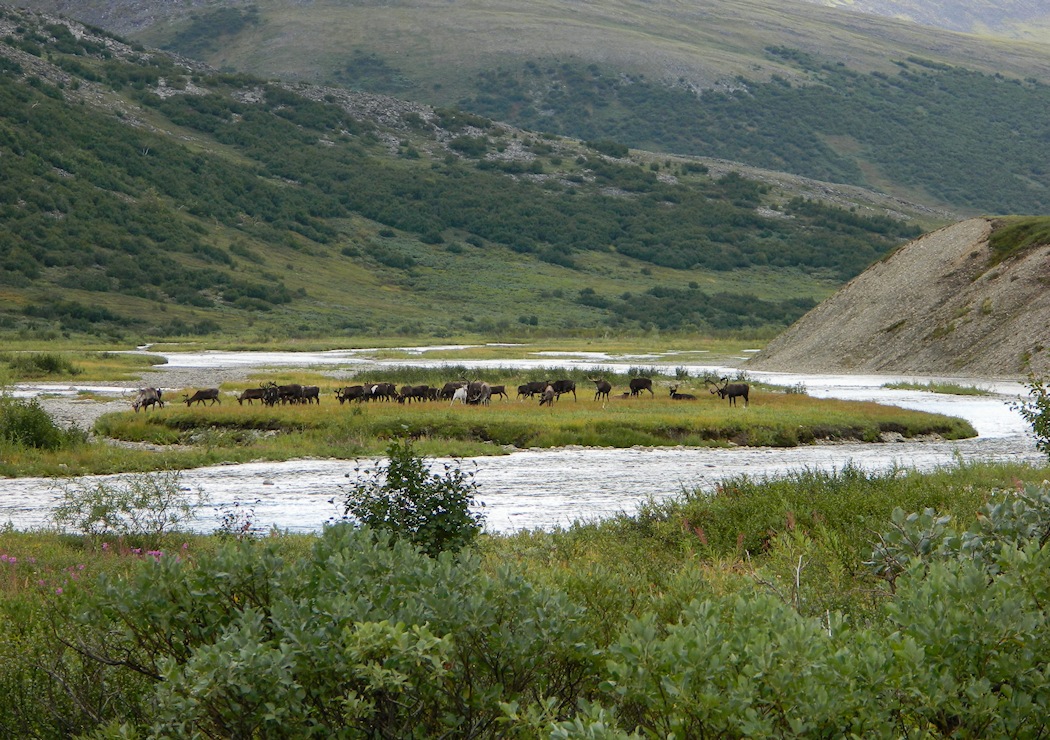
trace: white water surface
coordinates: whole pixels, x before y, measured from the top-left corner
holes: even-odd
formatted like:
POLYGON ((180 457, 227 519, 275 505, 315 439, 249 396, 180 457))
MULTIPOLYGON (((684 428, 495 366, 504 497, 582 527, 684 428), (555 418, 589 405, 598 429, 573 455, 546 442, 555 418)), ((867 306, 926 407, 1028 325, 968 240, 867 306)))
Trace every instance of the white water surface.
MULTIPOLYGON (((1021 383, 991 380, 865 375, 806 375, 748 372, 753 380, 788 386, 803 384, 810 396, 871 401, 966 418, 978 431, 978 438, 954 442, 851 443, 782 448, 669 448, 524 450, 507 455, 456 461, 464 469, 474 471, 489 532, 555 528, 635 510, 639 502, 649 497, 658 500, 698 488, 708 491, 721 480, 742 475, 758 478, 808 470, 840 470, 849 464, 871 472, 903 468, 927 470, 959 463, 980 461, 1045 462, 1025 422, 1013 406, 1026 390, 1021 383), (992 393, 986 396, 964 396, 886 389, 885 384, 902 381, 924 383, 933 380, 977 386, 992 393)), ((340 516, 353 461, 297 460, 228 465, 184 471, 180 476, 185 487, 203 490, 212 501, 194 529, 213 531, 225 511, 251 511, 258 528, 311 533, 340 516)), ((347 350, 307 353, 283 352, 214 352, 165 354, 169 368, 308 367, 360 372, 370 366, 386 369, 399 366, 582 369, 589 372, 620 371, 643 364, 672 374, 681 367, 695 378, 707 371, 733 375, 736 367, 679 364, 673 354, 615 356, 602 353, 541 353, 524 360, 427 360, 426 352, 450 347, 412 348, 418 356, 408 360, 377 360, 370 356, 376 350, 347 350)), ((52 480, 0 478, 0 521, 24 530, 45 526, 59 495, 52 480)), ((17 394, 76 393, 83 387, 99 393, 125 393, 123 388, 37 384, 17 387, 17 394)), ((751 400, 761 404, 761 392, 751 400)))

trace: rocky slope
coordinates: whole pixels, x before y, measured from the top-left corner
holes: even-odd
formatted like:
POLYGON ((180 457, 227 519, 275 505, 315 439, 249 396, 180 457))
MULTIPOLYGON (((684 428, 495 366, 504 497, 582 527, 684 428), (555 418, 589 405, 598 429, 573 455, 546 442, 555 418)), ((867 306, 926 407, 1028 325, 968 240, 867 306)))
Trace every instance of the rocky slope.
POLYGON ((810 372, 873 372, 980 377, 1023 377, 1029 367, 1039 375, 1050 373, 1050 245, 1037 246, 994 265, 989 240, 993 224, 990 219, 976 218, 953 224, 914 240, 867 270, 786 330, 748 364, 753 369, 810 372))

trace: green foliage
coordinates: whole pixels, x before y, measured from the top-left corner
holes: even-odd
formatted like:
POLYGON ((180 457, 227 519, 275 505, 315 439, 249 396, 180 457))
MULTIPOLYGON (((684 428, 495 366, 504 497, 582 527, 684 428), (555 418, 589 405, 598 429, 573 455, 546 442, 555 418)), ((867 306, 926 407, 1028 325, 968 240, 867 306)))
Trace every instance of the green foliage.
POLYGON ((103 661, 112 660, 153 679, 155 691, 147 717, 160 735, 374 737, 497 736, 502 702, 531 704, 549 696, 564 719, 595 666, 581 642, 580 612, 564 595, 537 589, 507 570, 491 575, 482 573, 475 557, 425 557, 405 542, 343 524, 327 528, 308 557, 283 558, 276 541, 227 543, 217 554, 190 562, 163 556, 126 581, 104 580, 79 621, 79 639, 89 653, 103 661))
POLYGON ((1036 445, 1039 450, 1050 456, 1050 391, 1045 380, 1030 376, 1026 385, 1029 392, 1029 398, 1019 402, 1013 406, 1030 425, 1036 438, 1036 445))
POLYGON ((478 490, 472 474, 449 462, 444 465, 444 474, 432 473, 425 458, 415 453, 410 440, 394 440, 387 449, 388 459, 385 468, 381 463, 369 471, 354 470, 354 475, 366 477, 351 484, 345 499, 345 514, 376 531, 386 531, 396 538, 404 538, 433 558, 443 551, 458 551, 472 543, 481 531, 483 514, 471 511, 478 490))
MULTIPOLYGON (((45 547, 0 531, 0 615, 9 627, 0 634, 0 723, 20 736, 149 737, 439 737, 512 738, 801 737, 1040 737, 1048 731, 1050 633, 1045 628, 1050 597, 1050 489, 1043 485, 993 492, 981 507, 967 490, 1020 474, 1021 467, 972 466, 945 473, 851 481, 858 494, 904 503, 920 488, 946 489, 943 508, 952 519, 932 513, 865 518, 864 528, 904 534, 892 593, 858 572, 847 576, 859 594, 836 609, 812 609, 777 592, 774 579, 783 556, 797 557, 802 590, 827 572, 810 570, 814 560, 832 559, 833 539, 786 531, 767 553, 755 552, 750 572, 738 561, 721 563, 651 527, 645 516, 550 533, 527 532, 486 542, 487 561, 474 552, 428 557, 410 542, 340 522, 314 538, 225 539, 175 554, 158 551, 125 563, 111 551, 62 538, 45 547)), ((813 479, 751 492, 776 509, 779 499, 802 500, 813 479)), ((855 531, 847 520, 828 517, 828 526, 848 538, 855 531)))
POLYGON ((83 371, 66 358, 56 353, 42 352, 44 353, 6 353, 0 354, 0 360, 6 361, 13 375, 22 378, 36 378, 56 375, 61 376, 76 376, 83 371))
POLYGON ((1003 548, 1023 548, 1032 543, 1041 548, 1050 542, 1050 488, 1044 485, 996 491, 981 508, 976 519, 965 531, 959 532, 950 526, 952 516, 939 515, 931 508, 907 514, 899 507, 892 512, 888 530, 881 533, 869 563, 876 574, 891 583, 915 561, 930 562, 966 558, 979 564, 992 574, 1000 572, 998 558, 1003 548))
POLYGON ((16 399, 2 394, 0 398, 0 444, 17 448, 28 448, 52 451, 72 448, 86 443, 86 433, 75 427, 64 429, 56 425, 53 419, 40 405, 37 399, 16 399))
POLYGON ((202 490, 193 491, 183 487, 178 471, 152 474, 130 476, 124 479, 90 481, 75 479, 55 484, 60 498, 50 517, 58 527, 94 538, 106 536, 133 537, 158 542, 168 533, 179 531, 186 527, 207 500, 202 490))
POLYGON ((604 298, 593 291, 587 292, 581 291, 577 299, 580 304, 606 309, 613 315, 612 326, 636 326, 648 329, 672 330, 684 327, 699 332, 752 329, 763 327, 787 327, 817 304, 810 298, 798 298, 779 301, 765 301, 753 295, 722 293, 710 295, 698 290, 657 286, 639 294, 626 293, 616 298, 604 298))
POLYGON ((733 91, 706 90, 699 95, 686 86, 675 86, 590 63, 527 61, 522 66, 478 73, 474 95, 461 103, 470 110, 528 128, 591 140, 610 138, 634 147, 727 159, 830 181, 866 184, 862 169, 872 167, 901 187, 921 188, 931 196, 960 208, 996 213, 1043 213, 1050 205, 1046 192, 1050 173, 1041 163, 1050 161, 1049 143, 1029 111, 1050 106, 1050 87, 1033 80, 1022 81, 946 65, 931 65, 918 58, 900 62, 898 74, 864 73, 786 48, 769 48, 770 58, 796 67, 798 83, 776 76, 768 81, 740 78, 733 91), (857 143, 847 153, 828 142, 841 135, 857 143))
MULTIPOLYGON (((3 327, 110 335, 204 334, 238 316, 261 322, 270 334, 354 328, 392 333, 412 321, 388 322, 392 304, 360 299, 363 285, 396 283, 398 295, 445 295, 448 285, 432 276, 457 273, 470 255, 449 262, 452 251, 427 248, 453 240, 483 246, 490 261, 504 260, 509 250, 544 269, 518 271, 538 282, 550 280, 549 265, 576 272, 591 263, 586 253, 619 255, 673 270, 799 269, 818 282, 850 278, 915 233, 915 227, 881 218, 865 219, 840 209, 793 203, 790 219, 763 214, 770 188, 732 173, 715 180, 691 165, 688 179, 658 178, 647 162, 613 161, 575 143, 578 159, 532 134, 523 142, 537 151, 534 159, 463 161, 505 141, 500 127, 477 113, 440 107, 429 121, 416 114, 396 136, 415 159, 389 153, 381 141, 395 131, 349 114, 333 94, 320 98, 236 75, 202 75, 163 56, 117 53, 99 39, 44 29, 41 21, 25 16, 18 39, 34 44, 76 82, 106 82, 131 106, 166 126, 132 127, 121 117, 78 105, 74 95, 33 75, 0 74, 0 154, 8 164, 0 188, 0 282, 24 298, 4 306, 3 327), (364 255, 371 228, 400 236, 404 243, 375 255, 377 263, 338 264, 339 273, 358 281, 340 297, 335 285, 336 252, 364 255), (25 291, 31 286, 53 286, 60 300, 45 301, 25 291), (324 298, 305 294, 318 281, 331 283, 324 298), (243 88, 263 91, 253 99, 241 94, 243 88), (350 312, 339 302, 357 300, 350 312), (548 174, 543 180, 515 175, 548 174), (341 307, 317 312, 325 303, 341 307)), ((535 297, 531 305, 493 319, 489 327, 509 326, 518 315, 537 315, 537 326, 599 326, 615 320, 623 330, 646 330, 648 322, 594 306, 554 305, 535 297)), ((194 33, 231 34, 255 20, 252 8, 203 12, 193 22, 194 33)), ((661 329, 690 330, 720 322, 702 317, 706 307, 694 303, 680 326, 664 320, 661 329)), ((449 330, 440 306, 415 320, 449 330)), ((597 147, 622 156, 624 149, 600 143, 620 136, 589 137, 597 147)))
POLYGON ((818 538, 831 531, 836 532, 845 561, 854 569, 869 553, 876 525, 888 520, 897 506, 912 510, 969 506, 975 511, 984 498, 979 490, 957 486, 956 482, 966 471, 935 477, 902 470, 870 474, 851 464, 838 471, 807 470, 770 480, 739 477, 721 482, 714 492, 698 491, 686 494, 681 501, 645 505, 638 519, 655 527, 662 521, 695 534, 704 550, 713 556, 742 555, 765 552, 778 535, 797 528, 818 538))
POLYGON ((235 36, 243 30, 259 23, 258 8, 252 4, 244 8, 218 8, 192 15, 190 25, 174 35, 169 43, 164 48, 180 52, 189 56, 199 56, 204 52, 216 50, 224 38, 235 36))
POLYGON ((1028 217, 1022 218, 1016 217, 996 220, 989 238, 989 243, 992 249, 993 255, 990 266, 998 263, 1010 257, 1023 252, 1033 247, 1050 244, 1050 218, 1044 217, 1028 217))

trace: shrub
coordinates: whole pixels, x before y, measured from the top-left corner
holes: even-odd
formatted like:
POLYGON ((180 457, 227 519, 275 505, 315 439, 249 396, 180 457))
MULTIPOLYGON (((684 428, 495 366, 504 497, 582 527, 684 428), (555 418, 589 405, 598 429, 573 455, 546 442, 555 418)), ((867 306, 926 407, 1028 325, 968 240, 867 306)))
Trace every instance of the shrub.
POLYGON ((580 628, 581 610, 560 593, 538 589, 505 568, 493 576, 483 573, 477 556, 428 558, 406 542, 343 523, 326 528, 308 557, 282 558, 277 540, 227 542, 218 552, 191 562, 172 557, 157 558, 128 581, 103 581, 80 620, 76 643, 104 663, 126 667, 153 680, 155 695, 144 723, 163 737, 501 737, 502 703, 530 705, 549 698, 558 719, 565 719, 598 669, 580 628))
POLYGON ((1050 456, 1050 391, 1045 380, 1039 379, 1031 375, 1026 386, 1029 391, 1029 399, 1016 403, 1015 408, 1031 426, 1036 439, 1036 444, 1038 449, 1050 456))
POLYGON ((85 433, 75 427, 68 430, 60 428, 40 405, 36 399, 24 400, 2 397, 0 401, 0 442, 20 447, 48 450, 56 450, 82 443, 87 439, 85 433))
POLYGON ((183 488, 179 472, 162 473, 131 476, 124 479, 91 481, 76 479, 58 484, 60 502, 52 512, 52 520, 58 525, 88 536, 114 535, 144 537, 158 540, 166 533, 181 530, 207 500, 202 490, 193 491, 183 488))
POLYGON ((482 530, 483 514, 470 512, 478 489, 472 473, 464 473, 457 465, 445 464, 443 475, 431 473, 424 457, 415 455, 410 440, 393 441, 388 449, 388 463, 369 470, 355 470, 366 477, 352 484, 345 500, 345 514, 377 531, 387 531, 396 537, 407 539, 428 555, 435 556, 444 550, 458 550, 471 544, 482 530))
POLYGON ((68 375, 72 376, 80 374, 82 370, 74 365, 67 359, 55 353, 12 354, 8 360, 12 371, 19 376, 28 377, 35 377, 55 375, 68 375))

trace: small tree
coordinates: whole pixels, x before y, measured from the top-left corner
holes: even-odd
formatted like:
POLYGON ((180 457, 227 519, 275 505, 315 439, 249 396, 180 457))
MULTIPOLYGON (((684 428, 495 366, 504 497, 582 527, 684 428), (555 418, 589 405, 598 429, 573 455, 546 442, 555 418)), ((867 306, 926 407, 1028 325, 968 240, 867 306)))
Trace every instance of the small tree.
POLYGON ((1014 406, 1025 420, 1029 423, 1036 438, 1036 446, 1042 452, 1050 456, 1050 390, 1047 386, 1047 381, 1038 378, 1030 374, 1026 386, 1029 391, 1028 399, 1019 402, 1014 406))
POLYGON ((51 518, 59 527, 91 537, 109 536, 140 537, 159 542, 165 534, 184 530, 208 498, 201 489, 193 490, 182 486, 180 473, 176 470, 111 479, 76 479, 57 481, 55 486, 59 494, 59 501, 52 511, 51 518))
POLYGON ((432 473, 424 457, 415 453, 409 440, 393 441, 387 450, 388 462, 385 468, 380 462, 372 469, 354 471, 365 476, 351 485, 345 500, 345 514, 377 531, 388 531, 395 537, 408 540, 432 557, 443 551, 461 549, 471 544, 482 530, 483 514, 471 511, 477 490, 473 472, 463 472, 457 464, 445 463, 443 475, 432 473))

